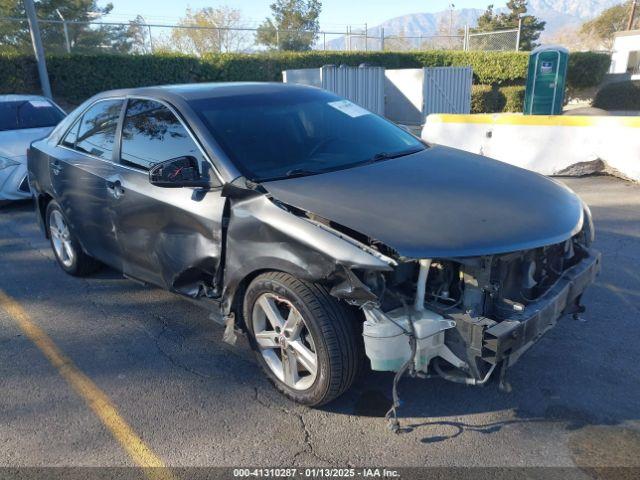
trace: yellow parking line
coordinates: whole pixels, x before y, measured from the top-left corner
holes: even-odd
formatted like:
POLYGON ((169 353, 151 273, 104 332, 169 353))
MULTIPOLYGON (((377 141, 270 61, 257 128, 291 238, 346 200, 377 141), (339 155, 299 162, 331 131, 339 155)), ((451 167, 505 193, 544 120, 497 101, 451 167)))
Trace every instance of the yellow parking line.
POLYGON ((83 373, 76 367, 72 361, 61 352, 49 336, 36 324, 32 320, 19 303, 0 290, 0 305, 16 322, 25 335, 33 342, 67 382, 84 400, 138 466, 145 468, 145 472, 150 479, 174 479, 173 475, 168 471, 162 461, 142 440, 120 415, 117 409, 106 394, 83 373))

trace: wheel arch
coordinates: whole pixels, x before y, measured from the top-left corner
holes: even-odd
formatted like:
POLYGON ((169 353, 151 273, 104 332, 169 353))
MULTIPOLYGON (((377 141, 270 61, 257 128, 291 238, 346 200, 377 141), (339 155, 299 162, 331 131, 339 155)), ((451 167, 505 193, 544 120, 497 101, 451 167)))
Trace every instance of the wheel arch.
MULTIPOLYGON (((285 273, 293 276, 299 279, 318 284, 330 290, 338 283, 340 278, 336 273, 340 270, 337 268, 332 272, 323 277, 318 277, 310 276, 308 271, 305 270, 293 263, 278 261, 268 266, 264 265, 246 272, 241 277, 227 285, 223 297, 223 314, 227 315, 232 312, 235 316, 236 323, 240 328, 245 329, 245 320, 243 316, 243 303, 246 290, 253 280, 262 274, 273 272, 285 273)), ((355 305, 352 305, 335 295, 333 295, 339 302, 344 304, 345 308, 353 312, 354 317, 364 322, 365 319, 362 310, 355 305)))
POLYGON ((235 271, 232 278, 228 278, 223 295, 222 306, 223 315, 226 315, 232 312, 235 314, 237 323, 244 328, 244 319, 242 313, 242 304, 246 290, 252 281, 261 274, 272 272, 286 273, 295 277, 316 283, 328 283, 328 278, 324 278, 312 275, 306 270, 294 263, 280 258, 273 257, 268 259, 258 259, 248 266, 239 271, 235 271))
POLYGON ((37 216, 39 224, 43 232, 44 232, 45 238, 49 239, 49 235, 48 231, 46 227, 47 222, 46 215, 47 208, 49 204, 53 199, 53 196, 46 192, 37 194, 36 198, 36 202, 37 216))

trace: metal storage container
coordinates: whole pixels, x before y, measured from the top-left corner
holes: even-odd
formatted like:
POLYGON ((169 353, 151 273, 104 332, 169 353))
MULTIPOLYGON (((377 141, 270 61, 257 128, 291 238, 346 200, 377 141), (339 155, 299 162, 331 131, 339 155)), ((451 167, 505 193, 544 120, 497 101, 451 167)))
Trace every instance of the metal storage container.
POLYGON ((370 111, 379 115, 384 115, 384 89, 385 83, 384 68, 368 66, 353 67, 328 65, 320 68, 310 69, 297 69, 283 71, 283 82, 288 83, 297 83, 319 87, 337 94, 370 111))
POLYGON ((386 84, 385 88, 386 100, 385 110, 387 118, 395 122, 407 125, 423 125, 427 116, 433 113, 469 114, 471 109, 471 92, 473 80, 473 71, 471 67, 426 67, 419 69, 403 69, 385 70, 386 84))

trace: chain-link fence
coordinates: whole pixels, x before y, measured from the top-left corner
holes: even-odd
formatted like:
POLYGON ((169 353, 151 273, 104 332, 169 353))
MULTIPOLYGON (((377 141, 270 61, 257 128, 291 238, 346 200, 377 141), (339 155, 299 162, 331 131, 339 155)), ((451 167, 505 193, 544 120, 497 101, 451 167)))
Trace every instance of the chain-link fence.
POLYGON ((518 28, 513 30, 507 30, 492 32, 487 32, 469 33, 467 41, 467 50, 501 51, 517 50, 519 47, 520 32, 518 28))
MULTIPOLYGON (((86 22, 55 20, 38 20, 45 53, 98 53, 145 54, 165 52, 173 52, 201 56, 207 53, 228 52, 258 52, 272 50, 299 50, 310 45, 313 50, 350 51, 409 51, 434 50, 518 50, 519 30, 473 33, 466 27, 461 35, 407 35, 403 33, 386 32, 381 28, 373 30, 347 28, 343 31, 325 31, 315 32, 280 30, 262 31, 258 28, 240 27, 208 27, 185 25, 168 25, 133 22, 86 22)), ((33 52, 27 19, 0 17, 0 51, 33 52)))

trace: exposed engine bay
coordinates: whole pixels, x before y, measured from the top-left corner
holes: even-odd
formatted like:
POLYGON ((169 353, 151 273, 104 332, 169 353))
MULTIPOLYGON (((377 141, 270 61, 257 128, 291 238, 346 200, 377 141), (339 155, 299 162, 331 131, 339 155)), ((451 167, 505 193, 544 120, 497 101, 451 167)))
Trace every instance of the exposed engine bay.
POLYGON ((366 353, 373 370, 400 372, 406 370, 424 375, 435 374, 452 381, 472 385, 485 384, 498 364, 502 364, 503 371, 512 364, 565 313, 580 314, 584 308, 579 304, 582 292, 595 278, 600 268, 600 254, 589 248, 594 238, 590 212, 586 211, 583 228, 566 241, 528 250, 474 257, 421 259, 404 259, 390 247, 324 218, 287 205, 281 207, 356 244, 390 263, 392 267, 388 271, 345 269, 346 280, 334 286, 332 294, 361 309, 364 314, 363 334, 366 353))
POLYGON ((380 299, 377 304, 369 303, 362 306, 366 319, 364 330, 365 344, 373 369, 398 371, 410 356, 409 342, 399 340, 399 335, 410 336, 412 323, 418 345, 415 366, 416 370, 428 373, 434 359, 442 359, 476 381, 481 380, 492 366, 509 357, 514 364, 518 351, 513 348, 525 346, 522 341, 542 332, 542 326, 553 323, 562 312, 579 312, 579 296, 563 295, 561 299, 556 298, 570 284, 592 280, 598 270, 599 256, 585 247, 583 232, 562 243, 527 251, 475 258, 422 260, 399 264, 392 272, 365 276, 364 282, 380 299), (536 331, 529 325, 525 337, 506 348, 506 336, 518 339, 521 333, 517 331, 519 325, 526 325, 532 316, 543 308, 546 304, 553 305, 553 311, 542 319, 536 331))
POLYGON ((366 317, 363 329, 365 349, 373 370, 398 372, 394 384, 394 404, 390 412, 396 429, 395 409, 399 406, 396 382, 406 372, 420 376, 436 375, 450 381, 471 385, 480 385, 487 382, 497 366, 501 364, 500 389, 511 389, 505 381, 506 370, 565 313, 577 315, 584 310, 579 301, 584 288, 593 281, 600 268, 600 254, 589 249, 588 232, 583 231, 564 242, 531 250, 500 255, 455 259, 426 259, 399 264, 392 272, 364 275, 364 282, 378 297, 380 301, 366 303, 361 307, 366 317))

